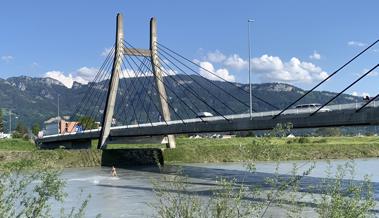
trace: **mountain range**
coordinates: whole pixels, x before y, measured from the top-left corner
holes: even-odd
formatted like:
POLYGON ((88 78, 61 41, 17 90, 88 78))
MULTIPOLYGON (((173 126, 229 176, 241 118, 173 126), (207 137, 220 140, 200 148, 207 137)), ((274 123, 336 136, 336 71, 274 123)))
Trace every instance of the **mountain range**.
MULTIPOLYGON (((0 107, 3 111, 5 128, 9 126, 9 108, 12 112, 12 123, 22 122, 30 127, 34 122, 42 125, 44 121, 58 115, 58 97, 59 99, 59 115, 71 115, 75 112, 81 116, 92 116, 97 121, 101 121, 101 116, 104 109, 108 79, 97 83, 81 84, 75 82, 70 89, 57 80, 50 78, 37 78, 22 76, 5 79, 0 79, 0 107)), ((202 77, 194 75, 172 75, 164 78, 171 111, 172 119, 182 119, 196 116, 197 112, 207 111, 216 114, 248 113, 249 109, 249 85, 245 84, 220 81, 210 81, 202 77)), ((155 121, 161 119, 158 109, 159 105, 157 90, 154 84, 153 77, 140 77, 136 78, 124 78, 120 80, 116 105, 115 118, 121 124, 151 121, 155 121)), ((251 93, 278 108, 284 108, 306 92, 306 91, 295 86, 282 83, 253 84, 251 93)), ((313 91, 298 104, 309 103, 324 103, 337 93, 327 91, 313 91)), ((253 107, 255 111, 262 111, 275 110, 275 108, 253 97, 253 107)), ((344 94, 331 103, 339 104, 359 101, 360 97, 344 94)))

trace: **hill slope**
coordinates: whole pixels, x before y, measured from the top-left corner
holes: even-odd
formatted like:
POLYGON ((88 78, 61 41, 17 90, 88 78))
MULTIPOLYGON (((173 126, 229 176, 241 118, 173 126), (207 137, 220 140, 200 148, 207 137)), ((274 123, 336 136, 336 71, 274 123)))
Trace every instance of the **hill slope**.
MULTIPOLYGON (((90 109, 94 114, 98 114, 97 118, 99 122, 106 94, 106 90, 102 86, 109 81, 103 81, 97 84, 91 84, 86 85, 75 83, 72 88, 68 88, 56 80, 49 78, 34 78, 22 76, 5 79, 0 79, 0 108, 6 109, 12 109, 14 119, 21 121, 29 126, 35 122, 41 123, 49 118, 57 115, 58 95, 60 102, 60 115, 71 115, 75 109, 80 104, 90 85, 95 87, 87 106, 83 111, 90 109)), ((249 97, 247 84, 237 84, 240 88, 225 82, 215 81, 213 86, 208 80, 198 76, 174 75, 176 76, 165 77, 166 88, 170 100, 173 119, 191 117, 194 112, 211 111, 207 104, 217 109, 221 114, 243 113, 248 111, 249 97), (244 104, 234 99, 232 95, 238 97, 244 104), (191 93, 196 92, 203 100, 191 93), (186 104, 192 108, 187 107, 186 104)), ((136 122, 136 116, 141 121, 148 119, 144 111, 149 105, 151 119, 159 120, 159 113, 156 109, 159 105, 157 92, 151 77, 141 77, 139 78, 124 78, 120 83, 117 101, 118 108, 124 109, 125 105, 129 106, 124 110, 116 110, 116 118, 121 121, 136 122), (152 100, 157 106, 152 105, 152 100)), ((278 83, 253 84, 253 93, 279 108, 283 108, 302 95, 306 91, 291 85, 278 83)), ((323 103, 332 97, 334 93, 322 91, 314 91, 300 103, 323 103)), ((258 111, 274 110, 270 106, 254 98, 253 108, 258 111)), ((349 103, 354 102, 359 98, 349 95, 341 95, 334 103, 349 103)), ((5 127, 8 127, 8 110, 4 114, 5 127)))

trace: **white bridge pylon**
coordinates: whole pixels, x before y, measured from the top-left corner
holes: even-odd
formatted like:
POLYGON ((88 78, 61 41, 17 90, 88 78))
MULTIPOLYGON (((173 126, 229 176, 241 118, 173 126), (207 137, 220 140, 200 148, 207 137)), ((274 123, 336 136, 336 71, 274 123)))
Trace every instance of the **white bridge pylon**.
MULTIPOLYGON (((122 55, 137 56, 146 56, 151 58, 151 64, 160 100, 161 112, 165 121, 171 121, 171 118, 166 91, 160 66, 160 62, 158 57, 157 44, 157 22, 155 17, 151 18, 150 23, 150 49, 137 49, 125 47, 123 42, 124 38, 123 27, 123 15, 119 13, 117 14, 116 31, 115 55, 113 61, 111 76, 109 84, 101 130, 99 138, 98 147, 100 149, 106 149, 107 143, 109 137, 112 120, 114 113, 115 105, 121 70, 122 55)), ((168 135, 168 148, 175 148, 176 144, 174 135, 168 135)))

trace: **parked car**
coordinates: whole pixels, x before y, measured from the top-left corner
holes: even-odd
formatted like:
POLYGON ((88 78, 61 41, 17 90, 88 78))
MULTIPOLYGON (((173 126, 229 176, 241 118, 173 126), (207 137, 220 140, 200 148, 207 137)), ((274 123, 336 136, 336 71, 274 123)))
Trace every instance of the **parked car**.
POLYGON ((212 113, 208 112, 201 112, 197 113, 197 117, 196 115, 197 118, 212 117, 214 115, 212 113))

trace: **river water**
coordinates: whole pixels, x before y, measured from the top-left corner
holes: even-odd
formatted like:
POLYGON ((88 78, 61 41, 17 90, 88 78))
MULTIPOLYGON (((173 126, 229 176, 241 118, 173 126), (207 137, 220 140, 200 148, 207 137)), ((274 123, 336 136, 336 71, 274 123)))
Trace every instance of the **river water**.
MULTIPOLYGON (((154 213, 149 204, 155 202, 156 198, 152 189, 152 180, 158 181, 164 176, 172 174, 178 170, 178 166, 165 166, 161 173, 159 169, 150 167, 129 169, 117 169, 118 177, 110 177, 110 168, 103 167, 95 168, 81 168, 65 169, 62 174, 67 183, 65 191, 69 194, 64 203, 64 208, 78 207, 88 193, 92 196, 89 202, 86 212, 86 217, 95 217, 98 213, 105 217, 149 217, 154 213)), ((205 195, 213 187, 216 180, 221 177, 234 178, 248 184, 257 184, 262 183, 266 177, 273 176, 278 164, 275 162, 256 162, 256 173, 250 173, 246 170, 246 166, 241 163, 222 163, 190 164, 180 165, 180 169, 189 177, 189 182, 196 185, 196 190, 205 195)), ((375 199, 379 202, 379 171, 377 168, 379 165, 379 158, 373 159, 355 159, 355 180, 363 180, 365 175, 369 175, 374 186, 375 192, 375 199)), ((302 179, 303 185, 310 185, 318 183, 327 176, 326 170, 331 166, 332 171, 336 172, 336 166, 346 163, 346 160, 334 160, 330 161, 315 161, 315 167, 307 177, 302 179)), ((308 161, 287 161, 279 163, 278 173, 284 176, 291 174, 294 164, 300 168, 298 171, 300 173, 308 169, 313 164, 308 161)), ((378 205, 374 211, 378 211, 378 205)))

